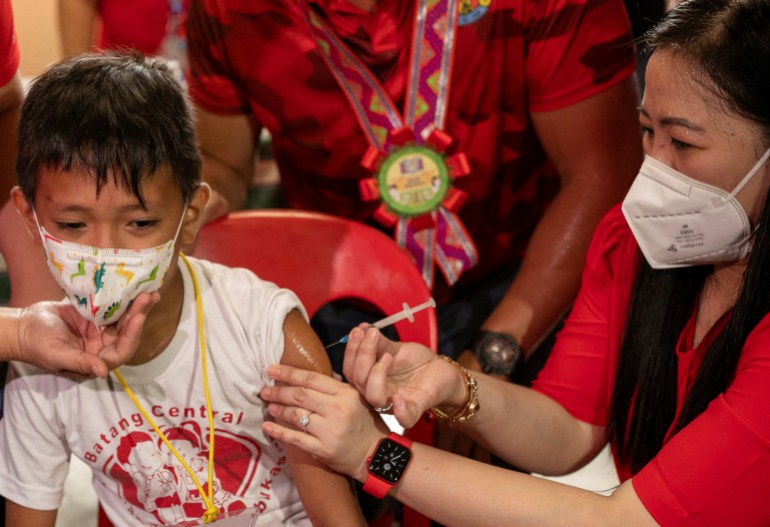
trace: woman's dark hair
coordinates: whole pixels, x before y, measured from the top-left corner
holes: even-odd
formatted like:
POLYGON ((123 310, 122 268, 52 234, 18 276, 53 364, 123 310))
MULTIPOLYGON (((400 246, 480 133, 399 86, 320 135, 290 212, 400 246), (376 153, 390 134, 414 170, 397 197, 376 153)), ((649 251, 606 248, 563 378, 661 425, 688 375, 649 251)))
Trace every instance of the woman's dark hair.
MULTIPOLYGON (((677 382, 677 359, 674 351, 680 334, 693 312, 700 292, 713 267, 709 266, 662 270, 653 270, 640 254, 618 366, 611 406, 608 433, 621 465, 634 475, 659 452, 669 434, 676 433, 701 414, 712 401, 727 389, 734 376, 743 346, 750 332, 770 310, 770 293, 766 290, 770 279, 770 208, 766 197, 739 295, 725 326, 706 351, 703 362, 685 399, 680 415, 676 418, 677 382)), ((694 71, 722 102, 725 108, 759 125, 764 136, 759 141, 767 148, 770 143, 770 2, 766 0, 685 0, 645 37, 651 51, 668 50, 694 71)))
POLYGON ((189 201, 200 180, 201 159, 196 143, 192 113, 183 89, 168 66, 160 59, 146 58, 136 53, 83 54, 55 64, 33 81, 21 110, 18 139, 19 148, 16 166, 20 186, 28 202, 34 206, 37 179, 41 168, 77 172, 95 177, 97 194, 111 176, 115 183, 134 194, 144 206, 140 183, 166 164, 170 167, 185 201, 189 201))

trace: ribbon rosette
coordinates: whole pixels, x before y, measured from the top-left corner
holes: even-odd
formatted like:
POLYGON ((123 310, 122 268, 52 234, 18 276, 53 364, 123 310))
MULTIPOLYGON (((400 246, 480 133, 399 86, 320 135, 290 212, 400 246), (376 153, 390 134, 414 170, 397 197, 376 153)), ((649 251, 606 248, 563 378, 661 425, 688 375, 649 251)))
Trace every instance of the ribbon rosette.
POLYGON ((404 127, 389 133, 386 143, 390 147, 388 153, 371 146, 362 161, 363 166, 374 173, 374 177, 360 180, 361 197, 366 201, 382 200, 373 216, 383 225, 396 228, 396 240, 402 247, 406 248, 429 286, 434 284, 434 261, 450 285, 455 283, 461 274, 477 263, 476 249, 456 213, 466 201, 467 193, 451 185, 454 180, 468 175, 470 171, 468 160, 463 153, 448 155, 447 150, 452 142, 451 136, 434 128, 424 142, 419 141, 411 129, 404 127))

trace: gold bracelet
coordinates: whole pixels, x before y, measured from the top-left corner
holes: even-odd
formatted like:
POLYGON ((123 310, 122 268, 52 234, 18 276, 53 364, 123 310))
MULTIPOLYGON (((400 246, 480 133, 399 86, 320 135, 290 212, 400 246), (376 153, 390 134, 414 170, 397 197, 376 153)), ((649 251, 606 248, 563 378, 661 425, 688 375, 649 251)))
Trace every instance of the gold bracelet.
POLYGON ((447 356, 443 355, 438 356, 458 368, 468 390, 468 399, 464 407, 454 415, 450 415, 436 407, 431 408, 431 412, 436 418, 447 420, 452 423, 469 421, 479 410, 480 406, 478 395, 478 386, 477 382, 464 367, 447 356))

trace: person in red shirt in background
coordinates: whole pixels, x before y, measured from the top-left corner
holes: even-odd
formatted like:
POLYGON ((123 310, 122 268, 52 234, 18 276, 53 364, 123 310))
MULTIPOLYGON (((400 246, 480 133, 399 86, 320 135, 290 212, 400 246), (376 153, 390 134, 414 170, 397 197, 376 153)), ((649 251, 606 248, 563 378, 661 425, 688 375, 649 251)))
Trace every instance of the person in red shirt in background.
POLYGON ((19 63, 19 48, 13 25, 13 19, 10 0, 1 0, 0 5, 0 197, 0 202, 5 202, 13 185, 14 175, 16 124, 18 120, 18 114, 23 98, 21 79, 18 71, 19 63))
MULTIPOLYGON (((575 297, 589 239, 601 216, 624 195, 642 160, 636 117, 637 95, 632 77, 635 64, 629 22, 622 0, 497 0, 439 1, 427 25, 415 17, 418 0, 315 0, 284 2, 217 0, 192 0, 187 27, 191 95, 196 105, 199 136, 204 157, 204 178, 215 190, 207 212, 212 219, 244 205, 260 128, 269 130, 285 196, 291 208, 314 210, 346 217, 377 226, 401 239, 433 288, 438 307, 440 350, 479 370, 475 354, 469 351, 475 334, 505 342, 511 352, 497 372, 510 375, 519 347, 529 358, 568 309, 575 297), (410 62, 412 56, 433 56, 426 49, 441 49, 437 56, 449 56, 447 70, 410 62), (418 190, 410 189, 409 170, 419 172, 425 167, 418 190), (388 184, 374 180, 376 171, 387 172, 388 184), (405 151, 414 146, 427 148, 411 156, 405 151)), ((363 320, 361 313, 330 312, 313 326, 326 342, 333 342, 363 320)))
MULTIPOLYGON (((21 78, 18 70, 19 66, 19 49, 13 23, 13 17, 10 0, 0 0, 0 207, 9 201, 10 191, 15 184, 16 130, 19 112, 23 99, 23 92, 21 78)), ((0 215, 0 222, 5 223, 11 218, 18 215, 9 209, 0 215)), ((5 256, 4 245, 0 238, 0 252, 5 256)))
POLYGON ((16 149, 16 129, 19 112, 23 99, 23 91, 21 77, 19 71, 19 47, 13 24, 13 17, 10 0, 0 0, 0 253, 4 258, 9 276, 17 291, 12 293, 11 305, 25 306, 41 300, 53 300, 61 297, 59 290, 54 281, 44 273, 46 269, 43 250, 35 245, 22 220, 10 202, 10 190, 16 183, 15 169, 16 149), (21 295, 18 302, 14 303, 14 295, 21 295))

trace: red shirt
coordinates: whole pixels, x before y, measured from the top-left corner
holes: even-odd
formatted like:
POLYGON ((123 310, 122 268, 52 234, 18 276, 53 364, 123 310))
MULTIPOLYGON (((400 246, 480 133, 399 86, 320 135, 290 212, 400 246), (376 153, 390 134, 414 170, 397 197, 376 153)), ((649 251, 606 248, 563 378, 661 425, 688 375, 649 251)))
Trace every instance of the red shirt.
MULTIPOLYGON (((643 504, 661 526, 770 526, 770 502, 766 490, 770 484, 770 412, 767 405, 770 400, 770 318, 769 314, 754 329, 744 345, 735 378, 725 393, 710 403, 706 411, 673 437, 668 438, 660 453, 631 480, 643 504)), ((617 360, 637 254, 635 241, 618 206, 610 211, 598 227, 589 250, 580 293, 547 363, 534 384, 535 389, 556 400, 579 420, 606 427, 617 360)), ((693 381, 708 343, 708 337, 696 348, 692 347, 695 319, 694 315, 680 337, 677 348, 678 370, 677 414, 681 409, 686 391, 693 381)), ((631 475, 620 473, 621 482, 631 475)))
POLYGON ((0 0, 0 87, 5 85, 11 80, 18 70, 19 62, 19 50, 16 36, 13 25, 13 17, 10 0, 0 0))
MULTIPOLYGON (((459 286, 519 260, 534 228, 558 189, 558 179, 536 136, 528 114, 558 109, 586 99, 626 79, 635 69, 628 20, 621 0, 493 0, 485 13, 479 7, 458 30, 446 130, 469 159, 472 175, 454 183, 469 196, 459 215, 479 248, 480 264, 460 280, 459 286)), ((372 214, 379 203, 361 201, 358 181, 372 175, 359 165, 368 145, 355 114, 313 41, 297 1, 202 0, 191 7, 187 27, 191 69, 190 91, 196 103, 209 112, 227 115, 246 113, 270 131, 286 197, 292 207, 319 211, 373 223, 372 214)), ((415 3, 402 0, 380 0, 371 15, 345 0, 311 0, 337 34, 375 75, 398 108, 403 110, 415 3)))
POLYGON ((99 11, 102 23, 99 47, 103 49, 115 49, 125 47, 135 49, 146 55, 155 55, 161 53, 160 47, 166 34, 168 20, 170 11, 169 0, 99 0, 99 11))

